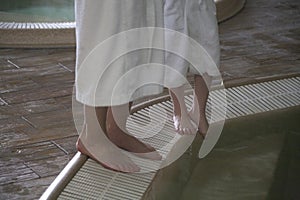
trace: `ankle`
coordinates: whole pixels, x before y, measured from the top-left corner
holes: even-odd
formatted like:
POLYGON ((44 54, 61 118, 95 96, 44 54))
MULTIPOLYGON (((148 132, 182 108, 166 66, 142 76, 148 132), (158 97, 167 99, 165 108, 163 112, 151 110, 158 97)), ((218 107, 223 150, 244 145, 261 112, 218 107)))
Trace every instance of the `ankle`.
POLYGON ((173 116, 176 117, 181 117, 181 112, 177 112, 173 111, 173 116))

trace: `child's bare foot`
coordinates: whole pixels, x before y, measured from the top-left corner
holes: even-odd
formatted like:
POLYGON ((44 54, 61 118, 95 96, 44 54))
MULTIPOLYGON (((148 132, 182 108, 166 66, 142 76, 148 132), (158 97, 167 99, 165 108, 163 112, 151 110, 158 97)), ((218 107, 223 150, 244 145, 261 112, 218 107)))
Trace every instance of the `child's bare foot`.
MULTIPOLYGON (((140 171, 140 168, 132 162, 132 160, 121 152, 119 149, 109 142, 111 141, 99 141, 99 143, 98 143, 94 141, 92 145, 89 141, 84 141, 84 139, 79 138, 77 141, 76 146, 78 150, 79 151, 84 154, 88 156, 99 163, 106 168, 116 171, 125 172, 131 172, 131 173, 140 171), (95 153, 90 153, 92 152, 97 152, 95 153)), ((87 133, 83 133, 80 135, 84 135, 87 133)), ((86 131, 85 127, 83 131, 86 131)))
POLYGON ((181 86, 181 87, 169 89, 170 94, 173 104, 173 121, 176 132, 183 135, 184 134, 195 134, 197 131, 196 127, 192 124, 191 120, 189 117, 186 105, 185 106, 184 95, 185 97, 184 90, 184 86, 181 86))
POLYGON ((197 130, 193 125, 189 116, 187 115, 182 116, 178 115, 174 115, 173 117, 173 121, 176 132, 183 135, 184 134, 194 134, 198 131, 197 130))
POLYGON ((203 115, 205 114, 200 115, 200 114, 195 112, 194 109, 191 109, 188 114, 190 119, 196 124, 197 124, 199 133, 204 137, 206 136, 208 130, 209 124, 206 118, 207 117, 203 115))
POLYGON ((209 94, 209 90, 211 83, 212 77, 210 76, 206 73, 205 72, 202 76, 198 75, 195 75, 194 79, 195 83, 194 93, 194 97, 192 109, 189 113, 189 115, 193 122, 197 124, 199 133, 204 137, 206 136, 209 126, 209 124, 206 117, 206 105, 209 94))
POLYGON ((125 126, 126 122, 125 121, 121 124, 123 124, 122 130, 115 121, 112 114, 112 110, 109 108, 107 113, 106 126, 107 135, 110 141, 111 141, 116 145, 119 147, 140 157, 153 160, 161 160, 162 156, 151 146, 142 142, 133 136, 125 132, 126 130, 125 126))

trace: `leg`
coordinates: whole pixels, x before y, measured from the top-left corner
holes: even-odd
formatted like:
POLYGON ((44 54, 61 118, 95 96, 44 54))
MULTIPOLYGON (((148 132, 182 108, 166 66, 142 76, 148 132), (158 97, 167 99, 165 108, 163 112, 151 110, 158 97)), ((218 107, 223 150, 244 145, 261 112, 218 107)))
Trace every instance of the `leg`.
POLYGON ((131 103, 129 103, 129 106, 125 104, 126 105, 124 105, 109 107, 107 112, 106 125, 107 135, 110 140, 119 147, 130 152, 134 153, 139 156, 145 158, 155 160, 161 160, 161 156, 154 148, 149 145, 143 143, 139 140, 133 136, 129 134, 128 133, 126 129, 126 123, 127 119, 129 116, 129 111, 131 107, 131 103))
POLYGON ((170 95, 173 102, 173 111, 174 115, 173 116, 174 126, 176 131, 181 134, 191 134, 196 133, 196 129, 191 122, 190 118, 189 118, 186 105, 184 101, 184 86, 179 86, 181 87, 173 88, 169 89, 170 95))
POLYGON ((196 75, 195 76, 195 81, 194 98, 193 105, 191 110, 189 114, 190 114, 191 119, 197 124, 198 124, 198 130, 204 137, 207 132, 209 126, 206 115, 206 105, 209 93, 209 91, 204 79, 206 79, 209 84, 211 80, 211 77, 206 74, 202 75, 204 76, 196 75))
POLYGON ((134 164, 130 158, 125 155, 106 137, 104 129, 100 126, 102 124, 103 127, 103 120, 99 125, 97 117, 103 119, 104 115, 106 115, 107 109, 106 107, 100 107, 95 110, 95 107, 85 106, 84 109, 84 124, 82 132, 80 135, 76 145, 78 150, 79 151, 95 160, 105 167, 114 170, 124 172, 136 172, 140 170, 138 166, 134 164))

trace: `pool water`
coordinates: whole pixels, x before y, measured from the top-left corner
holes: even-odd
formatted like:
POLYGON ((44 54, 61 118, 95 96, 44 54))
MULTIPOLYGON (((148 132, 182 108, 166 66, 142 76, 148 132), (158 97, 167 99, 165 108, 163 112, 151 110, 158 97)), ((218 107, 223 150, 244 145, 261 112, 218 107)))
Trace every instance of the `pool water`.
POLYGON ((196 138, 192 146, 181 158, 171 165, 158 172, 153 182, 144 197, 144 199, 159 200, 171 199, 174 200, 198 200, 202 199, 207 200, 230 200, 235 199, 239 200, 268 199, 300 199, 300 194, 298 191, 300 184, 300 128, 299 124, 300 118, 300 106, 282 110, 274 111, 240 118, 227 121, 220 139, 218 143, 211 153, 205 158, 200 160, 196 157, 202 141, 200 137, 196 138))
POLYGON ((1 0, 0 9, 0 21, 11 22, 67 22, 74 21, 74 0, 1 0))

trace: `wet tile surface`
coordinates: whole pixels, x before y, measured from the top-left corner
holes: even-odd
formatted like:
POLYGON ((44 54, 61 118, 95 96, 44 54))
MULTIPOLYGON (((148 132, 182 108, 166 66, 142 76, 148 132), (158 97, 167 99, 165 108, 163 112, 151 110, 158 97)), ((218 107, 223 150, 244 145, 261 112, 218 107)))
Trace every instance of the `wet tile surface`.
MULTIPOLYGON (((72 94, 74 81, 75 49, 0 49, 0 174, 0 199, 37 199, 54 179, 75 153, 75 143, 77 136, 76 130, 73 123, 71 110, 72 94)), ((299 74, 300 51, 299 47, 300 23, 299 2, 295 0, 273 0, 267 1, 249 0, 243 11, 233 18, 220 24, 221 56, 221 72, 226 84, 234 83, 236 84, 268 77, 272 77, 299 74)))
POLYGON ((300 3, 295 0, 289 0, 285 1, 281 0, 259 1, 256 0, 252 1, 247 1, 245 8, 236 16, 220 25, 220 35, 222 54, 221 56, 222 60, 221 68, 224 79, 228 82, 237 80, 241 82, 262 77, 275 76, 299 73, 299 67, 294 67, 300 65, 299 56, 299 46, 300 42, 299 37, 300 30, 299 9, 300 3))
POLYGON ((77 136, 72 117, 71 108, 71 104, 74 79, 74 73, 75 53, 74 49, 0 49, 0 132, 0 147, 1 151, 0 156, 0 199, 37 199, 49 185, 68 162, 76 152, 75 143, 77 136))

